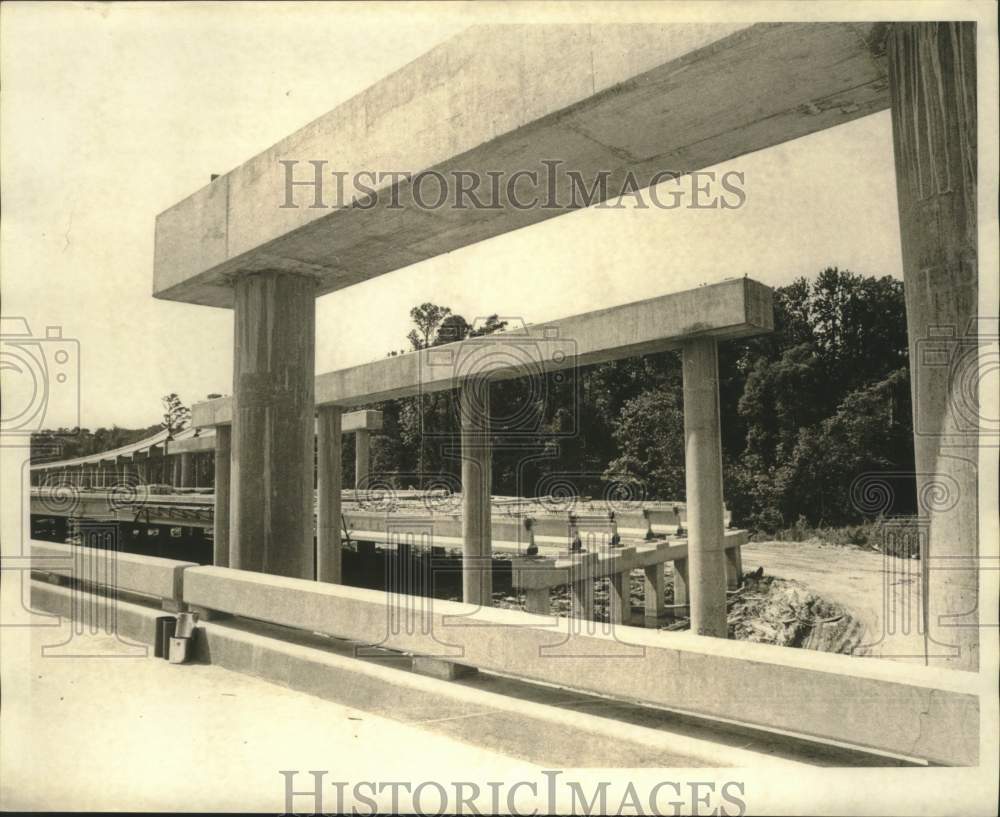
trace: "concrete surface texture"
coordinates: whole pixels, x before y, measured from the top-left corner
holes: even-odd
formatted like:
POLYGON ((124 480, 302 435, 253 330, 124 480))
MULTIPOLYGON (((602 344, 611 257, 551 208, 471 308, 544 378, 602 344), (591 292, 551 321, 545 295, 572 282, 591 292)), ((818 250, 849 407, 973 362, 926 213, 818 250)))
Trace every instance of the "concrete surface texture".
POLYGON ((925 620, 935 661, 972 672, 979 668, 980 609, 978 601, 980 556, 978 491, 979 431, 992 423, 980 410, 978 387, 986 364, 980 362, 978 347, 998 331, 996 319, 979 319, 977 197, 976 25, 969 22, 895 24, 886 43, 893 89, 892 118, 914 412, 915 467, 921 516, 929 522, 929 540, 923 548, 925 563, 948 568, 928 570, 924 580, 925 620))
POLYGON ((312 281, 302 276, 268 272, 239 276, 235 281, 236 301, 234 326, 233 411, 240 421, 233 424, 231 444, 230 515, 230 562, 234 567, 294 576, 313 575, 312 515, 314 476, 314 406, 315 288, 312 281))
MULTIPOLYGON (((141 803, 147 810, 236 811, 285 811, 284 784, 279 769, 302 770, 296 788, 309 788, 308 769, 329 769, 328 780, 440 780, 444 766, 474 777, 509 779, 539 775, 535 765, 391 718, 324 700, 211 665, 173 665, 153 658, 127 657, 124 647, 109 635, 80 635, 76 646, 98 658, 43 658, 40 646, 66 639, 58 631, 29 628, 18 632, 6 627, 4 650, 16 650, 13 639, 26 638, 31 661, 19 669, 20 679, 5 678, 0 795, 5 810, 127 810, 141 803)), ((305 811, 312 811, 310 798, 296 802, 305 811)))
MULTIPOLYGON (((611 170, 609 189, 617 192, 630 172, 644 188, 657 172, 699 169, 885 109, 889 104, 884 64, 870 43, 871 23, 767 24, 502 25, 475 26, 454 37, 157 216, 153 291, 157 297, 227 307, 234 303, 227 273, 277 269, 314 275, 320 295, 565 212, 569 208, 515 207, 504 194, 497 209, 420 208, 412 204, 409 181, 397 184, 403 206, 393 209, 388 194, 369 210, 344 205, 367 194, 354 180, 355 172, 392 170, 413 174, 433 168, 440 173, 533 170, 545 173, 544 160, 565 162, 553 178, 560 202, 570 201, 568 169, 592 178, 598 170, 611 170), (332 170, 347 172, 342 207, 332 210, 333 189, 316 204, 313 188, 294 189, 303 206, 286 207, 286 161, 296 161, 294 180, 315 181, 314 161, 324 161, 319 174, 333 188, 332 170)), ((365 186, 385 192, 394 180, 368 180, 365 186)))
POLYGON ((196 567, 185 572, 185 600, 194 605, 311 632, 319 632, 402 651, 454 660, 489 671, 514 672, 523 678, 771 728, 959 765, 975 761, 979 704, 973 678, 956 677, 956 673, 924 667, 904 667, 838 655, 702 637, 686 633, 665 633, 624 626, 607 633, 578 618, 560 619, 444 601, 415 605, 411 597, 399 596, 387 606, 384 592, 215 567, 196 567), (786 705, 790 697, 797 701, 793 709, 786 705))

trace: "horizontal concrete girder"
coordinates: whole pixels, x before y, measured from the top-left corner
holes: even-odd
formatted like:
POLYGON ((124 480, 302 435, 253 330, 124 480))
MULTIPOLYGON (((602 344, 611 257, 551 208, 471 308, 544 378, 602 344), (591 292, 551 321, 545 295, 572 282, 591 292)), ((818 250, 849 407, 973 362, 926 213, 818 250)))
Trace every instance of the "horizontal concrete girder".
MULTIPOLYGON (((531 326, 510 327, 502 333, 464 340, 319 375, 315 387, 316 405, 339 405, 345 407, 457 388, 466 378, 488 376, 495 380, 527 376, 677 348, 684 340, 705 335, 728 340, 765 333, 773 329, 772 289, 751 279, 742 278, 531 326)), ((221 398, 192 406, 192 426, 201 427, 231 424, 231 398, 221 398)))
POLYGON ((180 440, 167 442, 166 453, 170 455, 185 453, 196 453, 208 451, 214 451, 216 442, 214 433, 201 435, 180 440))
MULTIPOLYGON (((156 222, 153 289, 155 297, 223 307, 232 307, 231 273, 281 269, 315 275, 321 295, 568 211, 573 198, 570 172, 580 174, 588 191, 600 172, 609 173, 607 194, 594 200, 616 199, 630 175, 642 189, 663 172, 687 173, 888 108, 886 69, 873 23, 530 25, 477 25, 454 37, 160 214, 156 222), (501 195, 489 196, 488 180, 476 195, 495 208, 416 207, 411 181, 354 175, 367 172, 420 174, 430 170, 443 175, 450 185, 455 173, 499 174, 501 195), (557 207, 514 206, 505 187, 517 171, 547 173, 546 162, 563 162, 551 176, 557 207), (317 207, 313 188, 299 186, 287 202, 287 167, 296 181, 314 181, 316 160, 326 184, 317 207), (345 173, 343 196, 337 195, 334 172, 345 173), (379 194, 374 207, 368 190, 379 194)), ((439 198, 437 181, 418 186, 423 201, 439 198)), ((548 184, 531 185, 547 203, 548 184)), ((514 194, 531 203, 521 187, 514 194)))
POLYGON ((612 633, 579 633, 573 620, 438 600, 429 609, 402 600, 390 608, 382 591, 214 567, 196 567, 185 570, 184 599, 189 604, 257 620, 420 655, 448 658, 479 669, 714 718, 953 765, 977 765, 979 745, 979 680, 966 674, 812 651, 702 637, 688 633, 668 633, 618 625, 612 633), (389 627, 389 616, 399 616, 399 626, 389 627))

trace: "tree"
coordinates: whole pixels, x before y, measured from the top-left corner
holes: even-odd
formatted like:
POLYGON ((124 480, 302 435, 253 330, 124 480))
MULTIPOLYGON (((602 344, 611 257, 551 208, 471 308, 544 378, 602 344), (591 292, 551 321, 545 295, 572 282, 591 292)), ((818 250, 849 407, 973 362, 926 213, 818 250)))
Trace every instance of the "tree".
POLYGON ((407 336, 414 350, 428 348, 440 325, 451 313, 451 309, 428 302, 410 309, 410 316, 417 328, 409 332, 407 336))
POLYGON ((190 419, 191 413, 189 408, 185 407, 176 393, 171 393, 160 399, 164 409, 162 427, 172 436, 186 427, 190 419))
POLYGON ((622 454, 610 462, 605 473, 605 479, 612 480, 626 475, 640 481, 645 489, 639 493, 650 498, 683 501, 685 497, 684 450, 684 425, 683 408, 677 389, 665 386, 658 389, 646 391, 625 404, 613 432, 622 454))
POLYGON ((470 334, 472 329, 463 316, 455 314, 450 314, 443 319, 437 327, 432 346, 437 346, 466 339, 470 334))
MULTIPOLYGON (((775 332, 748 342, 734 364, 720 351, 720 380, 732 377, 734 387, 744 375, 735 418, 727 417, 723 400, 723 425, 735 423, 741 426, 742 452, 732 436, 724 438, 727 496, 737 520, 754 528, 769 530, 790 525, 803 516, 810 524, 846 524, 860 521, 860 511, 853 507, 846 493, 853 478, 866 471, 891 470, 913 472, 905 307, 902 283, 889 277, 866 277, 832 267, 823 270, 812 283, 803 278, 775 291, 775 332)), ((912 493, 911 486, 899 485, 895 490, 902 496, 912 493)))
MULTIPOLYGON (((410 310, 410 317, 417 326, 406 335, 414 350, 428 349, 437 336, 443 323, 452 313, 451 308, 426 302, 410 310)), ((415 441, 417 448, 417 464, 418 480, 421 488, 424 484, 426 470, 429 465, 430 454, 428 450, 427 437, 429 415, 426 410, 428 401, 432 410, 436 407, 437 395, 427 396, 420 393, 416 399, 415 412, 403 412, 401 419, 408 414, 415 419, 414 427, 406 429, 415 441)), ((450 325, 454 331, 459 331, 465 323, 463 318, 460 323, 454 320, 450 325)))

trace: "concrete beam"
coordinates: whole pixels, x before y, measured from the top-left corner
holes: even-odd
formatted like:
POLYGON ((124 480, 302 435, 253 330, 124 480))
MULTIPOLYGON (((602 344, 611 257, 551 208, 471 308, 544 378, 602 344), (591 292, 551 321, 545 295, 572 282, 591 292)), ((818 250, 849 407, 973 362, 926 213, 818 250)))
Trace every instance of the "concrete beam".
POLYGON ((204 452, 214 450, 216 443, 214 435, 208 434, 203 434, 195 437, 190 437, 180 440, 172 440, 167 443, 167 451, 169 455, 204 452))
POLYGON ((579 621, 437 600, 430 608, 407 599, 388 607, 384 592, 214 567, 196 567, 185 570, 184 599, 187 603, 262 621, 415 654, 455 660, 484 670, 724 720, 948 764, 977 765, 979 745, 979 680, 970 675, 921 666, 869 660, 840 655, 619 626, 612 633, 580 631, 579 621))
MULTIPOLYGON (((588 566, 590 579, 631 572, 636 569, 648 569, 657 565, 662 572, 663 563, 686 559, 689 554, 689 543, 685 540, 678 540, 674 542, 651 545, 638 544, 614 549, 605 547, 582 554, 567 554, 563 543, 563 552, 556 556, 529 557, 517 556, 512 560, 512 583, 515 588, 525 589, 551 588, 569 584, 578 579, 583 564, 588 566)), ((735 531, 726 536, 724 546, 727 551, 739 550, 749 540, 746 531, 735 531)), ((506 543, 495 543, 495 550, 506 550, 506 543)), ((543 545, 540 549, 550 550, 543 545)))
POLYGON ((383 412, 374 410, 360 410, 342 414, 341 430, 343 434, 362 432, 372 432, 381 431, 383 427, 383 412))
MULTIPOLYGON (((607 198, 616 197, 629 173, 642 188, 660 172, 690 172, 883 110, 889 105, 883 59, 871 42, 871 23, 495 25, 471 27, 160 214, 155 225, 154 296, 228 308, 234 303, 228 275, 250 271, 279 270, 314 275, 321 295, 568 211, 569 207, 514 207, 505 183, 516 170, 547 172, 543 161, 564 161, 553 176, 557 202, 571 203, 570 171, 581 174, 590 187, 598 172, 610 173, 607 198), (412 181, 359 179, 354 174, 391 169, 415 175, 431 169, 452 180, 454 172, 506 173, 497 209, 419 208, 413 204, 412 181), (286 161, 293 162, 293 179, 312 183, 316 174, 309 160, 328 161, 318 169, 326 185, 318 208, 313 188, 298 186, 287 203, 286 161), (380 192, 376 207, 342 206, 357 198, 370 202, 361 184, 380 192), (336 202, 334 171, 346 173, 343 202, 336 202), (394 183, 399 205, 393 206, 388 194, 394 183)), ((436 198, 436 183, 423 186, 422 198, 436 198)))
POLYGON ((72 579, 179 603, 182 597, 184 571, 197 563, 129 553, 115 550, 36 541, 30 541, 31 556, 36 572, 54 572, 72 579))
MULTIPOLYGON (((691 337, 734 339, 766 333, 773 330, 772 289, 746 277, 526 327, 511 327, 504 333, 447 344, 319 375, 315 383, 316 405, 356 406, 379 401, 457 388, 468 377, 488 376, 494 381, 538 374, 679 348, 691 337)), ((207 427, 232 423, 231 397, 194 404, 192 411, 192 426, 207 427)))
MULTIPOLYGON (((607 717, 607 700, 560 689, 557 698, 523 681, 512 695, 508 685, 503 693, 490 691, 491 678, 482 686, 452 683, 409 672, 405 658, 385 650, 374 660, 359 660, 354 654, 355 645, 309 639, 307 643, 286 641, 281 630, 261 625, 249 629, 224 620, 198 622, 198 636, 193 644, 195 661, 262 678, 280 686, 346 706, 401 721, 419 721, 421 727, 503 755, 515 747, 528 752, 524 759, 545 768, 607 767, 611 761, 619 768, 654 766, 661 768, 782 768, 789 774, 802 771, 802 763, 847 766, 860 760, 854 753, 767 736, 756 740, 748 733, 738 748, 708 724, 685 725, 668 713, 657 713, 638 705, 617 703, 615 717, 607 717), (428 717, 428 713, 439 713, 445 717, 428 717)), ((31 609, 51 613, 97 629, 113 619, 119 639, 153 645, 158 609, 116 600, 112 616, 108 599, 94 595, 81 605, 77 591, 33 579, 30 583, 31 609)), ((862 755, 860 759, 870 765, 871 755, 862 755)))

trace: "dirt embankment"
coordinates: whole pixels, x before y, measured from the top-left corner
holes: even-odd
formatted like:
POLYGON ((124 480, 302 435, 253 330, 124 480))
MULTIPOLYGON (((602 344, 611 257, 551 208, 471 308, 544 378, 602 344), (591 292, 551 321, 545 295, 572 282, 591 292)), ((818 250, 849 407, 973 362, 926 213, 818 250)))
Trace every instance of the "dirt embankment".
POLYGON ((728 618, 731 637, 741 640, 839 653, 850 654, 862 643, 866 626, 843 607, 820 597, 798 582, 770 577, 754 578, 748 576, 742 590, 732 597, 728 618))
MULTIPOLYGON (((740 640, 823 651, 851 654, 863 641, 866 626, 842 606, 820 597, 798 581, 746 574, 740 589, 727 595, 729 637, 740 640)), ((594 620, 608 622, 608 583, 606 579, 597 579, 594 588, 594 620)), ((555 615, 566 616, 570 615, 571 601, 568 588, 554 588, 550 597, 550 612, 555 615)), ((641 618, 644 592, 642 571, 635 571, 630 577, 631 599, 635 615, 641 618)), ((495 606, 524 609, 524 594, 494 593, 495 606)), ((688 629, 689 620, 684 618, 661 621, 661 629, 679 630, 688 629)), ((668 568, 665 579, 665 601, 668 606, 675 602, 672 575, 668 568)))

